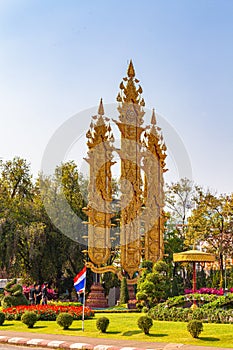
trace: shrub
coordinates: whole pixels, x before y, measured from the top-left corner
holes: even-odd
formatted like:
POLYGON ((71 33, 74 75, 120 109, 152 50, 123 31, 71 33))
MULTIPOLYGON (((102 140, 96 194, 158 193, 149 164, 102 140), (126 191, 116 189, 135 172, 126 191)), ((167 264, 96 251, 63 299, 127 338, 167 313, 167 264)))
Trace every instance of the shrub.
POLYGON ((145 306, 143 306, 141 310, 142 313, 147 313, 149 310, 149 308, 145 306))
POLYGON ((124 304, 128 302, 129 299, 129 295, 128 290, 127 281, 125 277, 124 276, 121 282, 120 293, 120 304, 124 304))
POLYGON ((142 316, 138 319, 137 323, 139 328, 142 329, 145 334, 149 334, 149 331, 153 324, 153 321, 151 317, 147 316, 142 316))
POLYGON ((2 325, 4 323, 5 319, 5 314, 2 312, 0 312, 0 325, 2 325))
POLYGON ((105 333, 109 324, 109 319, 106 317, 102 317, 98 319, 97 318, 96 325, 97 329, 101 331, 99 332, 105 333))
POLYGON ((194 338, 198 338, 199 334, 203 331, 203 325, 201 321, 197 320, 193 320, 189 321, 189 322, 187 326, 187 329, 192 336, 194 338))
POLYGON ((64 330, 68 329, 71 325, 73 321, 73 318, 71 314, 63 312, 64 313, 60 313, 57 318, 56 321, 57 322, 59 326, 63 327, 64 330))
POLYGON ((36 313, 28 311, 29 312, 26 312, 22 315, 21 320, 22 322, 28 326, 28 328, 33 328, 33 327, 37 320, 37 316, 36 313))

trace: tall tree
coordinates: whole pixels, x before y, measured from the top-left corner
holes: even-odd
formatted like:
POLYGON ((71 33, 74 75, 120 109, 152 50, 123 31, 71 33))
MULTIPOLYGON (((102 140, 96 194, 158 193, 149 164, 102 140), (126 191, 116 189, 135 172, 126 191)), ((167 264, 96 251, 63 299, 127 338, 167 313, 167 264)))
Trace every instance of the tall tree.
POLYGON ((181 238, 184 239, 187 226, 187 219, 190 212, 191 207, 192 209, 194 203, 193 200, 196 189, 192 181, 186 178, 182 178, 177 182, 170 185, 166 184, 165 195, 165 201, 166 207, 173 221, 176 225, 177 229, 180 233, 181 238))
POLYGON ((5 162, 1 161, 0 166, 1 173, 0 178, 0 237, 0 253, 1 269, 5 276, 9 277, 13 274, 20 271, 20 264, 17 258, 17 253, 19 248, 17 245, 16 232, 21 230, 22 226, 31 221, 30 217, 32 216, 32 203, 34 191, 29 164, 23 159, 16 157, 14 159, 5 162))
POLYGON ((233 194, 229 196, 223 195, 218 196, 209 192, 205 192, 200 189, 196 198, 196 208, 192 211, 192 215, 189 217, 188 224, 188 229, 185 242, 188 247, 194 244, 201 244, 207 251, 215 254, 217 259, 219 262, 221 276, 220 283, 222 286, 224 263, 224 258, 226 259, 232 257, 233 253, 233 194))

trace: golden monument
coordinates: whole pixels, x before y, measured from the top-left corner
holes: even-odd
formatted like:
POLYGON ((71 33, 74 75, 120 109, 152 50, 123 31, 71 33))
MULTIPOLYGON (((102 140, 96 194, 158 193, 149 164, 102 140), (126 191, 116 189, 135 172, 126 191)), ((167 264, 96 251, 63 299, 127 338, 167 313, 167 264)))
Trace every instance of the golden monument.
POLYGON ((104 116, 104 107, 101 99, 97 115, 93 117, 87 134, 88 156, 85 160, 89 163, 90 177, 88 192, 88 205, 84 210, 88 217, 88 255, 90 260, 87 264, 94 272, 99 273, 110 271, 118 274, 121 279, 123 271, 127 277, 129 285, 136 283, 142 259, 150 260, 154 262, 163 258, 164 246, 163 238, 164 230, 164 214, 163 209, 164 205, 163 176, 165 170, 166 147, 156 121, 155 111, 152 110, 151 125, 143 126, 144 109, 145 103, 141 95, 143 91, 139 84, 139 80, 135 78, 135 71, 131 60, 128 68, 127 75, 120 84, 120 91, 117 97, 118 104, 119 119, 114 121, 120 131, 121 139, 120 149, 114 148, 114 139, 110 124, 110 119, 104 116), (114 163, 114 152, 117 152, 121 159, 120 174, 120 188, 121 196, 119 200, 120 206, 120 267, 108 265, 109 258, 111 253, 111 234, 112 220, 115 214, 112 209, 112 178, 111 167, 114 163))

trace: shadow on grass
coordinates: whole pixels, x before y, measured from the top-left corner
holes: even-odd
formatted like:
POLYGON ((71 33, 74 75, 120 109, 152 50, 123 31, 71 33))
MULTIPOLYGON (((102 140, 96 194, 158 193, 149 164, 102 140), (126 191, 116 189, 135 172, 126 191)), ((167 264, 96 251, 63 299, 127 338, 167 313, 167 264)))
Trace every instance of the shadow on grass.
POLYGON ((116 331, 106 331, 107 334, 120 334, 122 332, 116 331))
POLYGON ((124 336, 132 336, 132 335, 141 333, 141 331, 139 330, 135 330, 133 331, 128 331, 121 334, 124 336))
POLYGON ((3 327, 14 326, 14 324, 2 324, 0 327, 3 327))
MULTIPOLYGON (((80 331, 83 329, 81 327, 77 328, 69 327, 71 328, 66 329, 66 331, 80 331)), ((64 329, 62 328, 61 328, 62 330, 64 329)))
MULTIPOLYGON (((137 334, 144 333, 140 330, 136 330, 132 331, 128 331, 121 334, 124 336, 131 336, 137 334)), ((164 337, 169 335, 167 334, 152 334, 150 333, 146 336, 151 337, 164 337)))
POLYGON ((47 328, 49 327, 47 326, 33 326, 34 329, 47 328))
POLYGON ((211 337, 199 337, 198 339, 202 340, 203 341, 220 341, 220 339, 219 338, 211 337))

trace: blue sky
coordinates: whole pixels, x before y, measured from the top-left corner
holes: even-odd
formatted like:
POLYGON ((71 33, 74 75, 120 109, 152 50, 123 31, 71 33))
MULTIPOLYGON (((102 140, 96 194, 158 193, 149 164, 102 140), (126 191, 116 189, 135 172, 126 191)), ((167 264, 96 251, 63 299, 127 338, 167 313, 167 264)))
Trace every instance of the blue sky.
MULTIPOLYGON (((233 148, 232 134, 233 124, 233 2, 229 0, 217 1, 197 0, 193 1, 179 0, 168 1, 164 0, 130 0, 122 1, 108 0, 84 1, 6 0, 0 2, 0 108, 1 122, 0 155, 4 159, 10 159, 16 155, 26 158, 31 164, 34 175, 39 171, 42 157, 46 146, 56 129, 74 114, 97 105, 101 96, 106 104, 114 102, 119 89, 119 84, 126 71, 129 60, 133 59, 137 76, 140 80, 147 109, 155 107, 157 112, 163 115, 181 137, 191 160, 194 182, 222 193, 232 191, 233 164, 232 160, 233 148)), ((170 180, 177 181, 176 175, 170 172, 170 180)))

